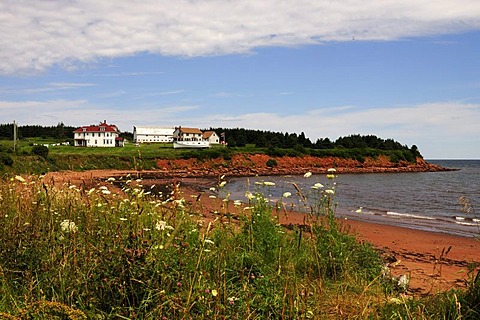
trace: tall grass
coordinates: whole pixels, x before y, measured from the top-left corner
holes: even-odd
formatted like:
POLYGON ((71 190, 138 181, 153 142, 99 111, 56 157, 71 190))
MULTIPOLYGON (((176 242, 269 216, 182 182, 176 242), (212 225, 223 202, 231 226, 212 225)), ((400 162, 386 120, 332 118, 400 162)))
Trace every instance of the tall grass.
MULTIPOLYGON (((3 180, 0 189, 0 319, 49 319, 53 318, 84 319, 288 319, 363 318, 400 315, 404 312, 388 299, 398 295, 381 276, 382 264, 377 252, 368 244, 358 243, 334 218, 334 195, 326 189, 318 192, 319 203, 303 225, 289 231, 279 224, 276 208, 259 192, 250 194, 245 204, 250 210, 235 206, 227 206, 209 221, 201 215, 201 204, 184 197, 178 188, 160 198, 141 186, 142 181, 129 176, 123 179, 121 192, 115 191, 113 178, 87 187, 68 185, 52 187, 41 176, 17 177, 3 180), (227 217, 238 216, 238 221, 227 217)), ((469 313, 460 307, 459 314, 469 313)), ((478 280, 471 286, 478 289, 478 280)))

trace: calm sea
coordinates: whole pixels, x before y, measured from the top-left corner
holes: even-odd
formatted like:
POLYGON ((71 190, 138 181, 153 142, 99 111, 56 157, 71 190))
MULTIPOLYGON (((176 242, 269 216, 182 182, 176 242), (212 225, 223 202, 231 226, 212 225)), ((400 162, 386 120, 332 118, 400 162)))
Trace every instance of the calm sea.
MULTIPOLYGON (((429 162, 445 167, 459 169, 455 171, 419 173, 379 173, 357 174, 338 174, 335 180, 335 200, 338 204, 336 213, 338 217, 402 226, 416 229, 453 234, 471 237, 480 235, 480 160, 429 160, 429 162), (361 208, 361 213, 356 211, 361 208)), ((231 200, 246 200, 244 195, 246 190, 263 192, 273 201, 279 200, 284 192, 296 193, 292 183, 296 183, 302 190, 313 198, 315 194, 311 187, 316 183, 322 183, 326 188, 333 187, 332 180, 327 179, 325 175, 313 175, 308 178, 301 176, 268 176, 244 178, 232 178, 226 186, 226 191, 231 193, 231 200), (268 187, 254 183, 265 181, 274 182, 276 186, 268 187)), ((294 197, 285 200, 289 205, 294 197)), ((296 203, 297 209, 301 209, 301 205, 296 203)))

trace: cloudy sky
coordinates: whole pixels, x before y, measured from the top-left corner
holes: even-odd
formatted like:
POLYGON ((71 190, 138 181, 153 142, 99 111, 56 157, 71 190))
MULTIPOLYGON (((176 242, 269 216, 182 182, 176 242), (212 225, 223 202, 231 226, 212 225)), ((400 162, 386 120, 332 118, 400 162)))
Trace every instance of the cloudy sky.
POLYGON ((0 1, 0 123, 55 125, 60 122, 74 126, 97 123, 104 120, 117 125, 123 131, 132 131, 133 125, 248 128, 293 133, 304 132, 313 142, 322 137, 336 138, 352 134, 373 134, 383 138, 392 138, 409 146, 416 144, 427 159, 450 158, 480 158, 480 1, 472 0, 344 0, 340 1, 270 0, 142 0, 44 0, 0 1))

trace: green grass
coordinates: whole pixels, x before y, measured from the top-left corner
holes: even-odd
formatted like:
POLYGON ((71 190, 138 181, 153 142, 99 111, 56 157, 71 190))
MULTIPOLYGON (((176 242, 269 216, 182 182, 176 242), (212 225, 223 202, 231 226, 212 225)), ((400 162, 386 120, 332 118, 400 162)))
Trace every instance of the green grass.
MULTIPOLYGON (((142 181, 128 176, 122 180, 124 194, 113 193, 113 181, 100 182, 84 190, 75 185, 49 186, 38 176, 29 176, 26 181, 20 177, 5 179, 0 188, 0 319, 85 319, 336 319, 341 318, 372 319, 426 319, 432 314, 437 319, 474 318, 478 313, 478 279, 473 279, 467 292, 452 292, 427 299, 405 299, 396 291, 389 278, 381 277, 382 263, 377 252, 370 245, 357 242, 334 218, 334 195, 324 189, 318 191, 315 205, 304 226, 290 231, 279 225, 276 207, 271 205, 259 190, 244 200, 250 211, 218 199, 224 205, 213 221, 207 223, 201 215, 201 203, 183 197, 180 189, 157 198, 141 186, 142 181)), ((219 183, 219 197, 224 183, 219 183)))

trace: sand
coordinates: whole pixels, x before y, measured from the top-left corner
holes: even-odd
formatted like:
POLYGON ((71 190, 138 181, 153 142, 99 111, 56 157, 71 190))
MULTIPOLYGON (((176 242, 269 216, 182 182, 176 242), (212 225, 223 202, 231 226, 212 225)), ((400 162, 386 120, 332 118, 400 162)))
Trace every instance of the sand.
MULTIPOLYGON (((343 219, 338 221, 360 241, 366 241, 379 250, 392 271, 392 276, 410 275, 409 295, 424 295, 433 294, 454 288, 464 288, 469 278, 468 270, 470 264, 480 263, 480 240, 476 238, 470 238, 417 230, 401 227, 343 219)), ((220 216, 226 204, 218 198, 214 199, 210 198, 208 188, 216 184, 215 179, 191 178, 180 178, 178 179, 163 179, 154 183, 172 183, 172 181, 180 182, 183 197, 189 201, 199 210, 208 221, 220 216)), ((121 171, 95 170, 96 171, 51 173, 45 177, 45 181, 58 185, 66 182, 86 186, 112 176, 126 175, 127 172, 121 171)), ((280 222, 285 225, 292 224, 303 224, 305 215, 297 212, 289 212, 287 216, 279 214, 280 222)), ((236 208, 237 212, 241 212, 241 208, 236 208)), ((233 204, 229 204, 229 208, 233 208, 233 204)))

